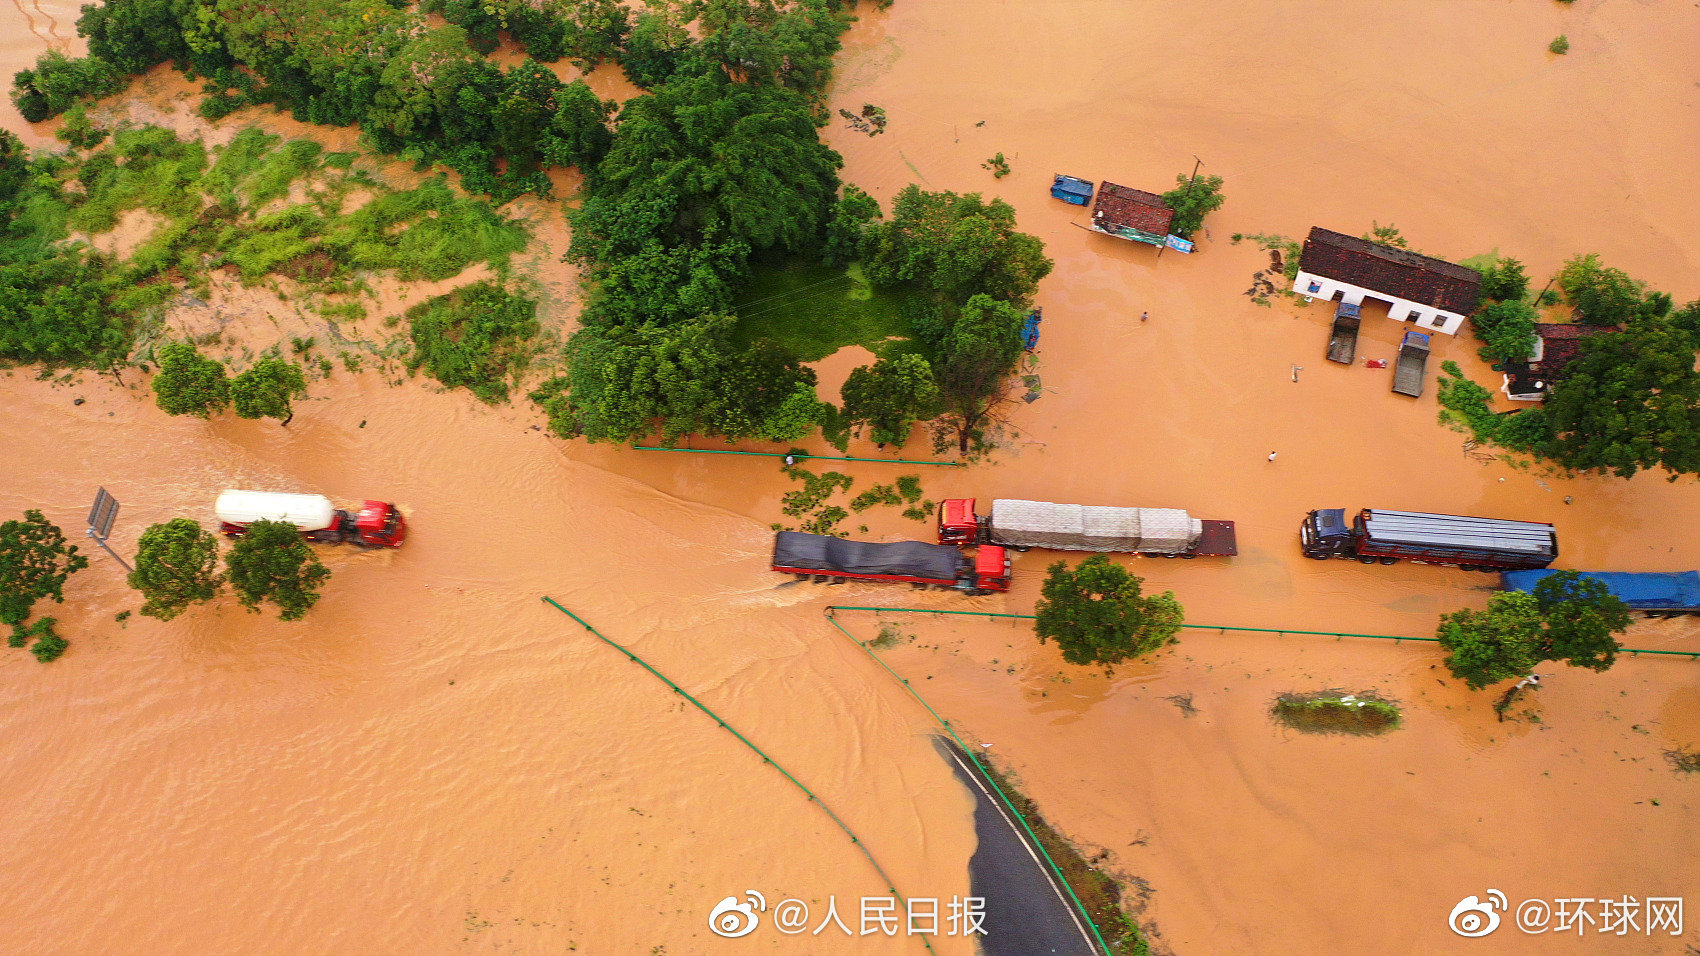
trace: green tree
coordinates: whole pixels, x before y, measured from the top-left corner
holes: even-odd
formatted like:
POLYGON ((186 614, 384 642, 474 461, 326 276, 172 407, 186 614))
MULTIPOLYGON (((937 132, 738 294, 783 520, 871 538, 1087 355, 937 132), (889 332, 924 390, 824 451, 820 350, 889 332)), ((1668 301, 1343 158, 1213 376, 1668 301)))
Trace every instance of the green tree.
POLYGON ((556 95, 557 109, 541 142, 544 161, 550 165, 592 170, 597 166, 610 148, 612 137, 608 124, 614 109, 613 101, 601 101, 581 78, 562 88, 556 95))
POLYGON ((1470 319, 1477 338, 1483 343, 1484 357, 1500 362, 1521 362, 1531 357, 1536 340, 1535 327, 1538 314, 1533 307, 1519 299, 1492 302, 1479 310, 1470 319))
POLYGON ((22 521, 10 520, 0 524, 0 623, 11 625, 16 633, 29 617, 36 602, 44 598, 63 603, 62 587, 70 575, 86 567, 89 560, 73 545, 69 545, 60 529, 46 520, 39 510, 27 510, 22 521))
POLYGON ((279 419, 285 427, 293 419, 292 399, 306 397, 306 385, 303 371, 299 365, 275 356, 260 357, 249 369, 232 378, 229 385, 229 393, 236 413, 240 418, 253 419, 267 417, 279 419))
POLYGON ((1524 273, 1523 264, 1516 258, 1492 256, 1491 261, 1476 267, 1481 276, 1481 293, 1484 298, 1504 302, 1524 299, 1528 291, 1528 279, 1524 273))
POLYGON ((281 621, 300 620, 320 599, 320 588, 331 573, 318 560, 302 538, 299 529, 292 523, 262 520, 251 523, 225 556, 229 580, 240 602, 257 613, 262 602, 269 601, 277 606, 281 621))
POLYGON ((863 245, 866 275, 876 286, 887 287, 907 283, 934 290, 956 303, 978 293, 1009 301, 1026 301, 1055 264, 1044 256, 1042 240, 1015 230, 1015 210, 1001 199, 984 202, 978 194, 958 195, 951 192, 926 192, 911 184, 894 198, 890 219, 867 226, 863 245))
POLYGON ((1542 626, 1539 604, 1534 595, 1523 592, 1503 592, 1492 595, 1485 610, 1464 609, 1442 615, 1437 635, 1441 647, 1449 653, 1444 662, 1454 676, 1464 680, 1473 690, 1526 674, 1540 661, 1536 651, 1542 626))
POLYGON ((882 358, 872 365, 853 369, 841 389, 844 416, 852 423, 870 425, 872 438, 876 443, 902 445, 907 439, 912 423, 929 418, 936 412, 939 396, 931 365, 921 355, 905 354, 893 360, 882 358))
POLYGON ((28 122, 39 122, 65 111, 83 98, 107 96, 124 89, 126 78, 114 65, 97 57, 71 58, 56 50, 51 50, 39 56, 33 69, 21 70, 14 75, 12 97, 14 104, 28 122))
POLYGON ((1645 299, 1645 285, 1620 270, 1604 266, 1596 254, 1574 256, 1565 262, 1557 281, 1580 319, 1588 324, 1606 326, 1624 325, 1636 316, 1645 299))
POLYGON ((1694 344, 1688 335, 1663 321, 1639 320, 1623 331, 1590 336, 1581 342, 1581 352, 1551 388, 1544 409, 1555 435, 1551 456, 1570 469, 1608 471, 1627 479, 1643 468, 1663 467, 1675 475, 1700 474, 1700 374, 1696 374, 1694 344))
POLYGON ((1622 633, 1630 623, 1629 609, 1603 585, 1568 570, 1543 577, 1532 592, 1501 592, 1490 597, 1486 610, 1466 609, 1443 615, 1438 631, 1439 643, 1448 653, 1445 664, 1473 690, 1528 673, 1539 662, 1551 660, 1603 672, 1612 665, 1620 646, 1612 635, 1622 633))
POLYGON ((191 343, 180 341, 169 341, 161 344, 154 353, 159 367, 152 384, 158 406, 170 415, 194 415, 205 419, 222 410, 229 404, 231 389, 224 366, 216 361, 202 356, 191 343))
POLYGON ((832 217, 828 224, 826 241, 823 251, 823 260, 835 265, 844 265, 860 257, 863 240, 870 224, 882 216, 878 200, 852 184, 845 184, 843 196, 834 204, 832 217))
POLYGON ((1189 238, 1200 229, 1206 216, 1223 205, 1226 197, 1222 194, 1223 176, 1205 175, 1190 181, 1188 175, 1177 175, 1177 188, 1162 194, 1163 203, 1175 212, 1169 231, 1184 238, 1189 238))
POLYGON ((1022 354, 1021 330, 1025 317, 1019 308, 986 295, 976 295, 969 299, 939 345, 937 363, 934 368, 940 395, 956 426, 960 453, 967 454, 973 441, 977 441, 991 412, 1004 398, 1006 383, 1022 354))
POLYGON ((1066 661, 1075 664, 1115 664, 1129 658, 1140 656, 1175 642, 1184 620, 1184 611, 1171 592, 1146 597, 1142 592, 1142 580, 1100 553, 1084 560, 1072 570, 1061 560, 1050 566, 1036 608, 1035 631, 1041 643, 1056 640, 1066 661))
POLYGON ((204 530, 192 519, 177 518, 150 527, 141 535, 135 560, 136 570, 129 574, 127 582, 147 599, 140 610, 142 614, 164 620, 172 620, 194 603, 208 601, 216 597, 223 584, 223 578, 218 572, 218 548, 216 536, 204 530))
POLYGON ((1560 660, 1575 666, 1603 672, 1612 665, 1621 646, 1612 635, 1624 633, 1632 621, 1628 605, 1611 593, 1605 584, 1570 571, 1562 571, 1542 578, 1533 589, 1545 624, 1539 648, 1539 656, 1545 660, 1560 660))

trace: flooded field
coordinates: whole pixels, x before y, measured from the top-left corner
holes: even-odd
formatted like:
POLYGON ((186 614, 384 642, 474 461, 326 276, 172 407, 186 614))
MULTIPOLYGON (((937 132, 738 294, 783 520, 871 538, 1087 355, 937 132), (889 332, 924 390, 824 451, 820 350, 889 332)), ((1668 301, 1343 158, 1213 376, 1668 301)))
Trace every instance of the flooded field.
MULTIPOLYGON (((104 554, 71 581, 58 615, 72 651, 48 668, 17 652, 0 660, 7 813, 0 825, 0 950, 27 952, 915 952, 902 938, 719 941, 706 931, 709 908, 748 889, 811 900, 884 894, 880 878, 818 807, 658 681, 539 600, 549 594, 678 682, 780 761, 852 827, 906 895, 966 895, 971 801, 927 743, 928 715, 820 617, 824 604, 914 604, 902 587, 787 585, 765 568, 786 479, 772 459, 630 451, 547 439, 531 411, 338 368, 284 430, 269 422, 171 420, 130 372, 53 384, 20 369, 0 379, 0 514, 38 506, 75 537, 96 485, 124 502, 113 546, 127 554, 146 525, 184 514, 205 520, 220 489, 246 487, 392 499, 408 513, 413 537, 394 554, 322 551, 334 573, 320 606, 296 626, 221 605, 165 623, 113 615, 138 603, 104 554)), ((1417 249, 1454 260, 1498 248, 1543 281, 1565 256, 1589 250, 1684 301, 1700 296, 1700 213, 1685 176, 1700 158, 1699 16, 1691 5, 1408 3, 1377 8, 1336 0, 1258 11, 1227 3, 899 2, 849 34, 831 107, 882 106, 891 120, 883 136, 829 126, 847 178, 884 200, 908 183, 1005 197, 1058 264, 1042 287, 1041 398, 1008 406, 1001 450, 968 470, 837 463, 863 486, 919 470, 927 497, 1007 497, 1177 507, 1239 523, 1240 555, 1230 561, 1137 561, 1149 587, 1174 590, 1196 623, 1430 636, 1438 613, 1484 604, 1492 578, 1444 568, 1305 561, 1296 526, 1310 508, 1373 506, 1524 518, 1557 524, 1564 567, 1643 571, 1699 568, 1700 494, 1693 481, 1566 479, 1485 459, 1437 423, 1433 386, 1417 401, 1389 393, 1390 371, 1326 364, 1327 305, 1253 304, 1244 293, 1269 256, 1230 235, 1398 225, 1417 249), (1084 232, 1085 213, 1047 197, 1052 172, 1163 191, 1199 156, 1229 198, 1190 257, 1084 232), (999 151, 1015 172, 997 181, 979 163, 999 151), (1544 51, 1559 32, 1573 43, 1565 58, 1544 51)), ((913 639, 888 660, 1024 784, 1057 827, 1150 889, 1141 916, 1173 953, 1682 952, 1700 937, 1525 936, 1508 924, 1485 943, 1457 938, 1445 925, 1454 903, 1492 888, 1522 898, 1682 896, 1697 885, 1696 777, 1672 773, 1663 751, 1700 743, 1700 663, 1627 657, 1606 675, 1555 667, 1539 695, 1539 722, 1504 723, 1446 673, 1433 646, 1189 630, 1175 649, 1113 675, 1065 665, 1021 626, 891 617, 913 639), (1377 691, 1403 705, 1405 726, 1382 738, 1303 738, 1269 721, 1275 694, 1331 688, 1377 691)), ((543 240, 523 269, 543 287, 548 329, 568 332, 577 298, 556 205, 528 198, 512 207, 543 240)), ((0 10, 0 56, 8 76, 51 45, 75 50, 75 5, 28 1, 0 10)), ((190 133, 189 82, 158 70, 113 111, 190 133)), ((1018 555, 1015 590, 989 598, 922 597, 928 606, 1028 613, 1051 554, 1018 555)), ((231 292, 232 335, 302 335, 263 295, 231 292)), ((354 135, 244 110, 206 132, 217 143, 249 124, 350 149, 354 135)), ((1629 647, 1700 650, 1694 619, 1636 624, 1629 647)), ((1360 355, 1390 359, 1402 327, 1367 306, 1360 355)), ((1436 337, 1438 354, 1490 384, 1471 339, 1436 337)), ((872 538, 925 537, 930 529, 883 511, 864 516, 872 538)), ((370 323, 436 291, 388 288, 370 323)), ((858 358, 840 354, 818 365, 828 398, 858 358)), ((52 123, 29 127, 5 104, 0 123, 50 147, 52 123)), ((608 67, 591 80, 606 97, 630 92, 608 67)), ((879 626, 866 614, 842 620, 864 640, 879 626)), ((924 434, 902 456, 929 457, 924 434)))

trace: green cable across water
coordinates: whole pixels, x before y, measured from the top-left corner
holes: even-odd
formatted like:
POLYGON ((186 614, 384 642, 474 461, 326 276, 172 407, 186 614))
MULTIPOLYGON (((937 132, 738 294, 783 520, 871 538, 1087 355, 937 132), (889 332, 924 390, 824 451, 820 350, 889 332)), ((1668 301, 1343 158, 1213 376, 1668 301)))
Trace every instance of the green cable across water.
MULTIPOLYGON (((712 719, 779 772, 825 812, 845 833, 886 883, 889 892, 907 908, 907 901, 895 888, 891 879, 862 842, 830 807, 777 762, 693 696, 628 649, 606 637, 573 612, 546 595, 542 600, 568 616, 595 637, 624 654, 632 661, 640 665, 712 719)), ((934 951, 926 934, 919 937, 930 953, 934 951)))
MULTIPOLYGON (((871 458, 803 454, 794 456, 800 461, 810 459, 894 463, 948 467, 967 467, 964 462, 871 458)), ((704 454, 737 455, 782 458, 788 457, 788 453, 774 453, 731 450, 676 448, 653 446, 630 446, 637 450, 647 450, 681 452, 704 454)))
POLYGON ((888 673, 900 682, 909 693, 926 709, 957 744, 959 748, 978 768, 982 777, 998 795, 1006 807, 1021 824, 1031 840, 1031 844, 1043 856, 1078 911, 1084 918, 1099 946, 1107 953, 1111 951, 1093 919, 1064 876, 1059 866, 1046 850, 1025 818, 967 745, 961 740, 948 720, 944 719, 913 687, 909 681, 898 674, 864 642, 858 640, 836 621, 833 612, 838 609, 853 610, 867 610, 863 608, 838 607, 830 606, 826 610, 826 617, 829 623, 846 637, 854 642, 888 673))
MULTIPOLYGON (((1409 641, 1414 642, 1438 643, 1439 638, 1433 638, 1339 632, 1201 624, 1181 624, 1182 628, 1216 630, 1224 633, 1229 630, 1266 633, 1327 636, 1339 638, 1353 637, 1394 641, 1398 643, 1409 641)), ((981 611, 873 606, 845 606, 829 605, 826 609, 829 617, 836 610, 972 616, 1034 620, 1036 615, 981 611)), ((1620 648, 1619 652, 1637 656, 1643 654, 1679 656, 1700 660, 1700 652, 1648 649, 1620 648)))

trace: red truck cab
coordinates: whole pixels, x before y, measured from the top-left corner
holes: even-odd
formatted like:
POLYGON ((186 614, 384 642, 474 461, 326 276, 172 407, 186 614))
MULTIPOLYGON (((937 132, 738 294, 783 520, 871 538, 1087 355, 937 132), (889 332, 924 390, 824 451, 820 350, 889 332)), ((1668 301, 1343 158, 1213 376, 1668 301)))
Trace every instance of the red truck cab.
POLYGON ((938 543, 964 546, 978 543, 980 536, 980 524, 975 512, 976 499, 947 499, 940 506, 938 524, 938 543))
POLYGON ((405 518, 392 504, 375 500, 364 500, 362 508, 354 520, 354 527, 359 543, 373 547, 400 547, 406 537, 407 529, 405 518))
POLYGON ((977 589, 988 592, 1004 592, 1009 590, 1012 572, 1012 563, 1007 551, 1003 547, 987 545, 979 547, 974 557, 974 576, 977 589))

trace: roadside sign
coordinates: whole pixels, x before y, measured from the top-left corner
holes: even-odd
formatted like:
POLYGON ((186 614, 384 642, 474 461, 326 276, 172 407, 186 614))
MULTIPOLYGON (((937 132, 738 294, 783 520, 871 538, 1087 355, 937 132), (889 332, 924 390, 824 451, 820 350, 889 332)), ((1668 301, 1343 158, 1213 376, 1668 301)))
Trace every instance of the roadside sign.
POLYGON ((1173 234, 1168 234, 1165 238, 1165 246, 1182 253, 1191 253, 1194 249, 1194 243, 1173 234))
POLYGON ((102 486, 98 490, 89 517, 88 524, 91 537, 103 540, 108 537, 119 508, 119 503, 102 486))

